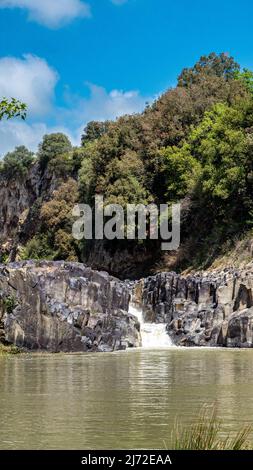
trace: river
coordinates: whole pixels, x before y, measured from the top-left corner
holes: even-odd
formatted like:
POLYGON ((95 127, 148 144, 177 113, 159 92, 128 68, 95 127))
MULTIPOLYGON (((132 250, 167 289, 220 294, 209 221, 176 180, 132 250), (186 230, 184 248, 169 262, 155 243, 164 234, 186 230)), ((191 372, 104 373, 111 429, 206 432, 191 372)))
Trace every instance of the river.
POLYGON ((237 431, 239 426, 253 421, 253 350, 199 349, 183 349, 177 348, 155 349, 142 348, 111 354, 91 354, 63 355, 36 354, 4 357, 0 358, 0 449, 95 449, 164 448, 170 446, 170 433, 176 416, 187 425, 193 420, 202 404, 217 404, 218 415, 223 419, 223 431, 237 431))

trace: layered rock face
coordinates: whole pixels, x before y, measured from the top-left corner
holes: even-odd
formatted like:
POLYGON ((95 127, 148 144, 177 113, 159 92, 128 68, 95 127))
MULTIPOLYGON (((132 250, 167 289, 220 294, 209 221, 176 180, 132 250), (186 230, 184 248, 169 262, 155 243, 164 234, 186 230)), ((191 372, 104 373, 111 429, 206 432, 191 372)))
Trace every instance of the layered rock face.
POLYGON ((237 347, 253 347, 253 265, 246 270, 237 271, 232 269, 222 272, 197 274, 193 276, 181 276, 174 273, 163 273, 143 280, 137 286, 136 296, 143 305, 146 321, 166 322, 168 332, 175 344, 183 346, 214 346, 237 347))
POLYGON ((36 184, 34 185, 34 191, 31 190, 30 180, 23 181, 15 180, 6 181, 1 175, 0 180, 0 240, 1 242, 0 253, 10 252, 15 245, 21 228, 28 214, 30 206, 32 205, 34 198, 34 192, 36 192, 36 184))
MULTIPOLYGON (((95 271, 79 263, 53 262, 23 262, 0 266, 0 342, 13 344, 31 350, 44 350, 52 352, 62 352, 112 351, 141 346, 140 326, 136 318, 128 313, 130 294, 132 283, 122 282, 106 273, 95 271)), ((245 270, 233 270, 184 276, 173 273, 162 273, 135 283, 135 301, 142 305, 146 322, 166 323, 168 333, 176 345, 187 346, 253 347, 253 265, 245 270)))
POLYGON ((46 350, 51 352, 92 351, 112 351, 139 346, 141 342, 139 330, 140 326, 136 318, 128 314, 129 294, 127 286, 123 283, 103 272, 94 271, 78 263, 50 262, 25 262, 21 263, 12 263, 6 266, 0 264, 0 340, 31 350, 46 350))
POLYGON ((34 236, 38 228, 38 220, 39 208, 43 202, 50 200, 54 191, 60 184, 54 174, 51 175, 48 171, 42 172, 38 163, 33 164, 25 178, 15 177, 7 179, 2 175, 0 175, 0 259, 8 255, 9 261, 15 261, 17 258, 18 247, 24 244, 34 236))

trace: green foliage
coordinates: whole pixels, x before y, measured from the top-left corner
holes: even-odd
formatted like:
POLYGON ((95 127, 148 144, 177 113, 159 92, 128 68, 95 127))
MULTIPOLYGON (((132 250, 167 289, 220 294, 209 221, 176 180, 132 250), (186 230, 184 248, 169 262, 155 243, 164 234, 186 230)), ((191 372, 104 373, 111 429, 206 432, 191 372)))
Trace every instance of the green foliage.
POLYGON ((57 247, 57 259, 61 259, 74 262, 78 261, 78 247, 77 243, 73 238, 71 231, 71 230, 62 229, 58 229, 55 233, 54 238, 54 245, 56 249, 57 247))
POLYGON ((1 173, 9 179, 14 178, 18 178, 22 179, 26 177, 28 173, 29 169, 34 161, 34 157, 33 153, 28 150, 25 146, 20 146, 15 148, 14 152, 10 152, 5 155, 1 169, 1 173))
POLYGON ((167 188, 167 197, 170 202, 178 201, 193 191, 197 182, 200 173, 201 165, 191 154, 189 144, 186 144, 181 147, 169 147, 160 151, 164 159, 167 188))
POLYGON ((188 142, 181 147, 170 147, 162 151, 166 164, 166 177, 168 192, 171 200, 177 200, 187 195, 195 187, 195 197, 215 204, 216 212, 219 208, 225 208, 228 200, 231 208, 239 203, 246 209, 250 209, 250 196, 252 189, 253 162, 250 156, 251 148, 251 138, 245 127, 249 110, 247 106, 243 108, 235 108, 219 102, 213 106, 211 110, 206 112, 202 121, 189 135, 188 142))
POLYGON ((101 175, 98 181, 98 185, 101 193, 105 195, 105 203, 110 203, 119 204, 125 207, 127 203, 136 204, 148 204, 148 193, 144 186, 145 172, 143 163, 136 152, 132 151, 126 151, 121 157, 113 159, 107 166, 105 175, 101 175))
POLYGON ((206 406, 201 410, 195 422, 188 427, 184 427, 180 423, 176 422, 172 432, 171 438, 172 442, 171 448, 177 450, 245 450, 250 448, 250 445, 247 441, 248 437, 251 432, 251 426, 244 426, 238 430, 236 436, 232 437, 229 434, 227 438, 221 438, 222 425, 222 421, 218 419, 216 408, 213 406, 209 411, 206 406))
POLYGON ((50 244, 49 236, 43 234, 39 234, 35 236, 30 240, 29 240, 25 247, 21 250, 20 257, 23 260, 53 260, 56 258, 57 252, 53 250, 50 244))
POLYGON ((245 86, 249 92, 253 95, 253 72, 250 70, 245 68, 241 71, 236 71, 234 75, 234 78, 241 81, 245 86))
MULTIPOLYGON (((32 229, 29 236, 29 223, 23 241, 30 238, 23 252, 24 258, 77 259, 80 255, 79 249, 71 239, 72 209, 75 202, 94 204, 95 194, 103 194, 105 203, 117 203, 124 207, 129 203, 137 204, 182 202, 182 240, 186 247, 193 246, 194 259, 205 263, 216 255, 218 246, 222 245, 238 231, 247 230, 253 223, 253 72, 246 70, 241 71, 239 65, 229 55, 213 53, 202 57, 192 68, 184 69, 175 88, 169 90, 160 97, 141 114, 121 117, 115 121, 98 122, 92 121, 85 128, 80 148, 72 148, 69 138, 60 133, 46 135, 40 145, 37 158, 41 171, 41 193, 29 213, 29 219, 32 229)), ((32 162, 32 154, 24 148, 19 148, 6 156, 1 169, 7 175, 25 177, 32 162)))
POLYGON ((240 67, 234 60, 234 59, 227 54, 223 53, 217 55, 214 51, 207 56, 202 56, 198 62, 191 68, 187 68, 183 70, 178 79, 179 86, 188 86, 198 82, 200 78, 204 75, 209 75, 226 78, 225 80, 233 79, 236 72, 239 71, 240 67))
POLYGON ((7 264, 9 260, 9 256, 8 253, 4 252, 5 253, 0 253, 0 263, 5 264, 7 264))
MULTIPOLYGON (((230 106, 224 103, 215 104, 212 109, 206 112, 201 123, 188 136, 187 143, 177 149, 177 156, 182 154, 182 149, 186 149, 191 158, 198 162, 199 168, 195 174, 193 190, 182 192, 191 199, 188 215, 182 227, 183 238, 186 242, 185 248, 187 263, 180 267, 181 269, 189 264, 189 259, 194 269, 205 269, 215 260, 227 240, 232 239, 238 234, 248 230, 253 224, 253 204, 252 200, 253 188, 253 141, 251 127, 253 122, 252 115, 252 102, 249 98, 248 102, 243 101, 237 106, 230 106)), ((190 186, 193 178, 189 177, 190 186)))
POLYGON ((48 227, 53 228, 65 227, 67 223, 71 227, 72 220, 71 217, 71 211, 74 205, 78 199, 78 194, 77 185, 76 181, 70 178, 66 182, 61 184, 59 188, 55 191, 54 191, 52 199, 49 201, 44 203, 41 209, 41 214, 42 220, 46 221, 48 227))
POLYGON ((5 98, 4 98, 0 100, 0 121, 4 118, 10 119, 15 117, 19 117, 23 120, 25 120, 27 112, 27 108, 26 104, 22 103, 22 102, 14 98, 9 99, 5 98))
POLYGON ((66 153, 65 153, 57 155, 48 162, 48 169, 49 173, 54 175, 56 178, 60 179, 64 179, 70 175, 71 175, 73 168, 73 154, 70 152, 66 153))
POLYGON ((20 354, 22 352, 21 349, 16 346, 12 345, 4 345, 0 343, 0 356, 4 356, 15 355, 20 354))
POLYGON ((10 296, 4 298, 4 306, 7 313, 7 314, 11 314, 16 307, 17 306, 17 302, 15 298, 16 297, 10 296))
MULTIPOLYGON (((59 165, 61 157, 71 152, 72 148, 71 144, 67 136, 61 133, 52 133, 54 134, 45 135, 42 142, 39 146, 38 157, 42 169, 46 168, 49 162, 50 162, 53 167, 53 160, 57 159, 59 165)), ((66 163, 65 157, 62 157, 63 167, 66 163)), ((58 164, 56 163, 55 167, 58 164)))
POLYGON ((192 133, 190 137, 190 145, 192 154, 202 163, 202 174, 200 179, 202 191, 212 197, 225 200, 236 194, 243 193, 246 185, 247 171, 247 144, 245 131, 243 125, 245 117, 245 113, 240 110, 229 107, 224 104, 216 104, 212 110, 206 113, 202 122, 192 133))
POLYGON ((85 147, 74 147, 71 154, 72 166, 72 170, 73 176, 74 174, 77 179, 78 173, 78 172, 80 169, 83 161, 86 156, 86 154, 85 147))
POLYGON ((45 231, 51 233, 51 240, 53 249, 58 259, 66 259, 70 261, 77 261, 77 247, 76 242, 73 238, 71 229, 73 223, 72 210, 78 199, 78 186, 76 181, 70 178, 66 182, 61 184, 61 185, 53 194, 53 198, 49 201, 44 203, 41 208, 41 217, 45 231))
POLYGON ((91 199, 94 194, 96 185, 96 174, 94 166, 98 155, 97 149, 97 145, 96 140, 92 142, 88 142, 82 149, 80 163, 80 167, 78 175, 79 186, 80 198, 83 203, 90 203, 91 199))
POLYGON ((109 121, 101 122, 96 121, 92 121, 87 124, 87 125, 84 130, 84 134, 82 135, 81 142, 82 146, 84 146, 89 142, 93 142, 93 141, 98 139, 104 135, 107 131, 109 127, 109 121))

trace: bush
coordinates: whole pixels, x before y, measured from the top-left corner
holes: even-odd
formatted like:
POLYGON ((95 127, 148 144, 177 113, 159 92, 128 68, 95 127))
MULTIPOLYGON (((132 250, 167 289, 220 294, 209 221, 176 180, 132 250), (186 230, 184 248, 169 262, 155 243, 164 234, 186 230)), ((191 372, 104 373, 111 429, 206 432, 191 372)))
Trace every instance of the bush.
POLYGON ((21 353, 22 352, 21 349, 16 346, 12 345, 4 345, 0 343, 0 356, 11 355, 16 355, 21 353))
POLYGON ((245 450, 250 448, 247 439, 251 430, 251 426, 245 426, 240 429, 234 437, 227 436, 225 439, 220 437, 221 427, 221 421, 217 417, 216 407, 214 406, 208 411, 207 407, 203 407, 198 416, 195 423, 192 424, 188 427, 183 427, 180 423, 176 422, 172 432, 172 444, 171 448, 177 450, 245 450))
POLYGON ((38 260, 53 260, 56 258, 57 252, 53 250, 52 246, 50 244, 48 237, 45 235, 39 234, 32 238, 21 251, 20 256, 21 260, 27 260, 31 259, 38 260))
POLYGON ((7 296, 9 297, 4 298, 4 306, 7 313, 7 314, 11 314, 16 307, 17 305, 16 299, 12 296, 7 296))

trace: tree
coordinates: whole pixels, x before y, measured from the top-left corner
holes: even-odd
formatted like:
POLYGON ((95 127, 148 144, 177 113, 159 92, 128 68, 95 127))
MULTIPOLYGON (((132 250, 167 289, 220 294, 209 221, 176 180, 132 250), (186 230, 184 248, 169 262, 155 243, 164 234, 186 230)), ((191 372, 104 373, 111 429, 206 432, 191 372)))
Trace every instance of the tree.
POLYGON ((188 87, 188 86, 198 82, 200 78, 204 75, 211 75, 219 77, 222 77, 226 80, 233 79, 236 72, 240 71, 240 66, 235 62, 233 57, 231 57, 227 54, 223 53, 217 55, 217 54, 213 52, 206 56, 202 56, 198 62, 191 68, 184 68, 178 79, 178 85, 181 86, 188 87))
POLYGON ((9 179, 12 178, 24 178, 27 176, 29 168, 30 168, 34 160, 34 156, 33 152, 29 151, 25 146, 19 146, 12 152, 7 153, 4 158, 1 172, 9 179))
MULTIPOLYGON (((178 85, 161 96, 141 114, 123 116, 114 121, 99 122, 93 121, 87 124, 82 137, 82 146, 73 149, 67 136, 60 133, 46 135, 39 147, 38 158, 41 169, 46 170, 45 176, 41 175, 41 193, 37 200, 38 208, 34 216, 29 215, 27 226, 33 221, 31 252, 45 253, 49 256, 73 259, 81 250, 71 242, 69 210, 78 201, 92 205, 96 194, 103 194, 105 203, 118 203, 124 207, 128 203, 159 203, 182 201, 182 241, 195 241, 195 247, 203 246, 204 255, 208 245, 219 247, 225 239, 253 222, 253 72, 243 69, 229 55, 213 53, 203 57, 191 68, 184 69, 179 78, 178 85), (58 188, 52 196, 53 188, 58 188)), ((2 165, 8 175, 25 174, 30 164, 30 156, 26 154, 27 150, 15 149, 17 156, 9 153, 2 165)))
POLYGON ((206 193, 210 199, 215 198, 220 201, 227 200, 233 196, 236 197, 234 203, 236 203, 245 190, 245 177, 246 179, 245 164, 247 156, 246 134, 244 128, 245 114, 245 110, 236 109, 223 104, 216 104, 211 111, 206 112, 202 123, 192 133, 190 137, 190 142, 191 154, 200 162, 202 166, 201 185, 203 193, 206 193))
POLYGON ((27 105, 18 100, 14 98, 9 99, 5 98, 3 98, 0 102, 0 121, 4 118, 10 119, 16 117, 20 117, 24 120, 26 118, 27 110, 27 105))
POLYGON ((200 171, 200 164, 191 154, 190 145, 186 144, 181 147, 169 147, 161 151, 161 155, 163 156, 165 168, 165 175, 167 187, 167 198, 170 203, 179 201, 187 195, 192 192, 197 182, 200 171))
POLYGON ((97 176, 94 167, 94 162, 96 161, 98 153, 97 150, 97 144, 96 140, 86 143, 85 147, 82 148, 82 157, 80 161, 80 168, 78 173, 79 189, 81 199, 83 203, 91 203, 92 196, 94 196, 96 186, 97 176))
POLYGON ((235 79, 240 80, 245 86, 248 91, 253 95, 253 73, 251 70, 244 68, 243 71, 237 71, 235 74, 235 79))
POLYGON ((45 169, 50 161, 62 155, 66 154, 72 150, 72 146, 67 136, 61 133, 52 133, 44 136, 42 143, 39 145, 38 156, 39 161, 42 168, 45 169))
POLYGON ((98 121, 92 121, 87 124, 87 125, 84 130, 84 134, 82 136, 81 141, 82 147, 83 145, 84 147, 87 142, 91 142, 97 139, 98 139, 107 132, 109 124, 109 121, 100 122, 98 121))
POLYGON ((145 171, 143 163, 141 159, 135 151, 128 150, 119 158, 113 159, 107 166, 106 173, 98 179, 97 184, 100 192, 104 194, 106 203, 116 203, 121 205, 125 208, 127 203, 137 204, 148 204, 149 200, 149 194, 144 185, 145 179, 145 171))
POLYGON ((53 193, 53 197, 50 201, 43 203, 41 210, 41 217, 43 224, 44 232, 50 234, 50 237, 53 249, 57 254, 58 259, 66 259, 70 261, 77 260, 76 252, 77 248, 76 243, 72 236, 71 228, 74 220, 72 216, 72 210, 78 199, 78 186, 76 181, 71 178, 69 178, 66 182, 62 183, 58 189, 53 193))

